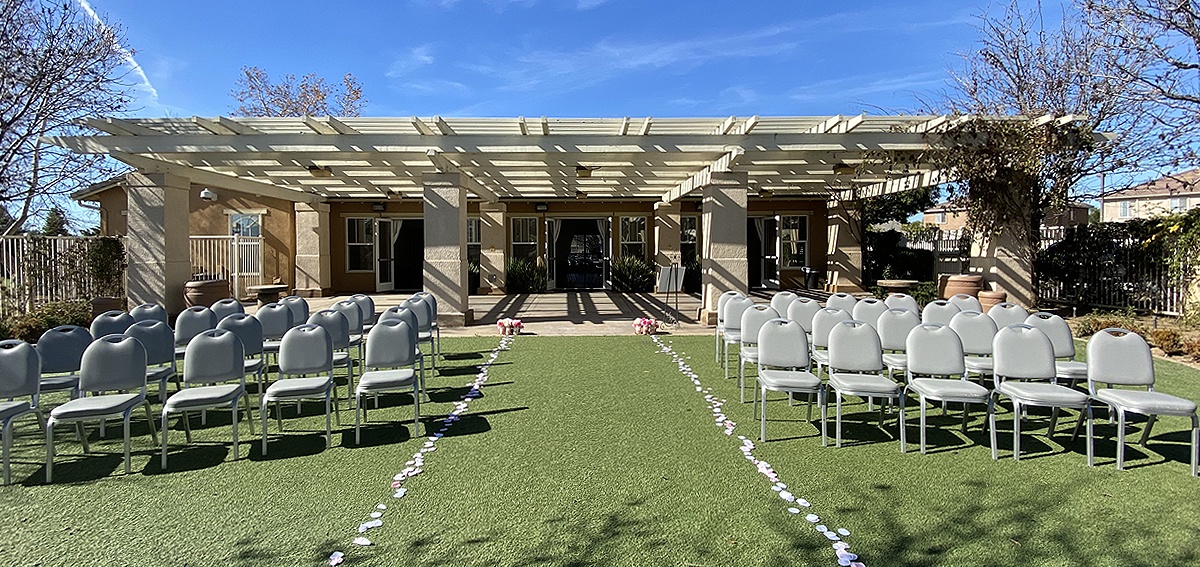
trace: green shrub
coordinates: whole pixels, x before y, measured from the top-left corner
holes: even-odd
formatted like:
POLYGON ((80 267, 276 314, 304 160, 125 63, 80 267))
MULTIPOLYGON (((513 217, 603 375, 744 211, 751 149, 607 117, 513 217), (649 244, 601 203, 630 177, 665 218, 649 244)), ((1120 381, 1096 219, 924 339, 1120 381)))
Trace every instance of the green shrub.
POLYGON ((1169 355, 1175 355, 1184 353, 1184 346, 1181 334, 1177 331, 1173 329, 1154 329, 1149 332, 1149 342, 1162 350, 1169 355))
POLYGON ((532 261, 524 259, 511 259, 506 266, 506 292, 511 293, 542 293, 546 291, 546 274, 545 270, 532 261))
POLYGON ((912 286, 909 293, 921 307, 937 299, 937 282, 920 282, 912 286))
POLYGON ((90 303, 83 301, 61 301, 46 304, 30 312, 16 314, 0 325, 6 338, 14 338, 34 343, 45 331, 60 325, 69 325, 87 326, 91 315, 90 303))
POLYGON ((1132 312, 1095 312, 1073 318, 1070 323, 1075 336, 1079 338, 1087 338, 1100 331, 1107 328, 1121 328, 1131 331, 1144 337, 1147 336, 1147 331, 1143 325, 1137 321, 1132 312))
POLYGON ((653 291, 654 282, 654 268, 644 259, 634 256, 622 256, 613 261, 612 270, 612 278, 614 291, 626 293, 632 292, 636 293, 653 291))
POLYGON ((1200 362, 1200 339, 1192 339, 1183 342, 1183 352, 1190 357, 1192 361, 1200 362))

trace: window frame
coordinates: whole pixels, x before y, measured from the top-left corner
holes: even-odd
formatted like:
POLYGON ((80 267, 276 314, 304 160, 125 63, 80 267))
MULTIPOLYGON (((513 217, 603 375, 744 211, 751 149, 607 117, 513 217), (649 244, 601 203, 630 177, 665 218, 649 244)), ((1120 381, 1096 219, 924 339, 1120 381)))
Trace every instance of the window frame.
POLYGON ((781 214, 779 217, 778 236, 780 244, 780 256, 778 260, 780 270, 797 270, 802 268, 809 267, 809 260, 811 221, 809 214, 781 214), (800 265, 794 265, 784 260, 793 258, 788 249, 788 244, 800 244, 804 247, 800 265), (791 229, 786 226, 789 218, 803 219, 803 232, 797 228, 798 238, 793 240, 788 237, 791 229))
POLYGON ((534 216, 515 216, 509 218, 509 259, 515 259, 518 257, 515 251, 517 246, 533 246, 533 252, 530 256, 522 255, 520 259, 527 259, 536 263, 538 254, 538 249, 540 242, 540 236, 538 228, 538 217, 534 216), (517 241, 517 235, 518 223, 524 223, 532 220, 532 229, 528 232, 531 232, 533 241, 517 241))
POLYGON ((680 258, 681 264, 686 264, 690 259, 699 264, 701 258, 700 244, 702 237, 701 232, 702 220, 700 215, 681 215, 680 220, 680 258), (685 239, 686 231, 684 225, 686 220, 694 221, 694 236, 692 240, 685 239), (690 245, 694 251, 693 258, 689 258, 684 252, 685 246, 690 245))
POLYGON ((1171 196, 1168 201, 1168 209, 1171 214, 1175 214, 1185 212, 1187 209, 1187 198, 1183 197, 1171 196))
POLYGON ((468 217, 467 222, 467 233, 466 237, 467 245, 467 253, 468 263, 474 259, 475 262, 481 262, 482 240, 481 234, 482 228, 481 217, 468 217))
POLYGON ((259 212, 232 212, 228 214, 228 233, 232 236, 242 236, 256 238, 262 238, 262 220, 263 214, 259 212), (235 233, 234 229, 237 224, 234 220, 241 218, 254 218, 254 225, 257 229, 258 235, 248 235, 235 233))
POLYGON ((345 261, 346 273, 375 273, 377 267, 375 263, 375 242, 377 227, 375 217, 345 217, 345 261), (354 247, 366 247, 370 249, 368 269, 351 269, 352 251, 354 247), (367 235, 368 242, 352 242, 352 234, 357 238, 358 232, 351 229, 355 221, 365 221, 368 228, 367 235))
POLYGON ((628 245, 636 245, 640 247, 641 253, 637 256, 643 259, 647 259, 647 243, 648 221, 646 216, 620 216, 618 219, 620 242, 620 247, 619 252, 621 256, 626 256, 625 247, 628 245), (632 240, 626 238, 626 220, 633 221, 640 221, 640 240, 632 240))
POLYGON ((1118 218, 1132 218, 1132 205, 1131 201, 1126 200, 1118 202, 1118 218))

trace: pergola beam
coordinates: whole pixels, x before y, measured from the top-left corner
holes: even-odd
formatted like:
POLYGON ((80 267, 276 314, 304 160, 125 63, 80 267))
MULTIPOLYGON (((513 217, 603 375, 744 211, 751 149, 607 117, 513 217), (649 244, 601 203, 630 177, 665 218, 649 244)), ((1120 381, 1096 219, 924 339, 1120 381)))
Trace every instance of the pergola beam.
POLYGON ((80 121, 82 124, 115 136, 162 136, 162 132, 126 121, 122 119, 110 117, 103 118, 86 118, 80 121))
POLYGON ((452 127, 440 116, 435 116, 434 119, 435 124, 441 134, 445 136, 451 136, 456 134, 452 127))
POLYGON ((727 149, 726 153, 713 162, 663 194, 661 200, 665 203, 671 203, 710 183, 712 172, 727 172, 745 152, 741 146, 735 146, 727 149))
POLYGON ((432 164, 439 170, 446 173, 459 173, 462 178, 466 180, 467 189, 481 198, 490 203, 498 202, 499 196, 497 193, 487 187, 475 177, 463 171, 458 167, 451 163, 449 159, 436 150, 429 150, 426 154, 432 164))
POLYGON ((220 124, 213 120, 197 116, 193 116, 191 120, 193 123, 198 125, 210 132, 217 135, 237 135, 237 132, 224 125, 220 124))
POLYGON ((427 136, 432 136, 437 134, 425 122, 418 117, 412 115, 410 122, 420 135, 427 136))
POLYGON ((336 135, 340 133, 329 125, 320 121, 313 117, 309 116, 304 116, 303 119, 305 125, 316 134, 325 135, 336 135))
POLYGON ((169 173, 186 177, 195 183, 247 193, 281 199, 293 202, 314 202, 313 196, 297 190, 287 189, 273 185, 195 168, 190 166, 136 155, 113 152, 112 157, 141 170, 159 173, 169 173))
POLYGON ((644 120, 638 132, 638 136, 645 136, 649 134, 652 124, 652 117, 647 116, 644 120))
POLYGON ((218 116, 213 120, 218 124, 234 132, 238 135, 263 135, 263 132, 241 123, 241 122, 222 116, 218 116))
POLYGON ((850 189, 842 189, 837 192, 836 198, 841 200, 862 199, 870 198, 925 187, 936 186, 953 180, 941 170, 929 170, 908 175, 896 176, 886 180, 865 185, 850 189))

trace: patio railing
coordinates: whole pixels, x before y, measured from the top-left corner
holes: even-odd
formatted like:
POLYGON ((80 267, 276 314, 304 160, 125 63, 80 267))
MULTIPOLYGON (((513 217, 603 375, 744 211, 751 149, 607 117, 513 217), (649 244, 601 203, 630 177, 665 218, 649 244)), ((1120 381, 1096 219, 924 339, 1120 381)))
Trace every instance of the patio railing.
POLYGON ((248 291, 249 286, 262 285, 263 245, 263 237, 231 236, 190 236, 190 254, 192 270, 192 280, 205 280, 228 279, 236 297, 244 298, 254 295, 248 291))
POLYGON ((104 295, 123 295, 123 243, 119 238, 102 237, 13 235, 0 237, 0 315, 31 311, 46 303, 68 300, 87 300, 104 295), (116 246, 114 250, 102 251, 102 246, 116 246))

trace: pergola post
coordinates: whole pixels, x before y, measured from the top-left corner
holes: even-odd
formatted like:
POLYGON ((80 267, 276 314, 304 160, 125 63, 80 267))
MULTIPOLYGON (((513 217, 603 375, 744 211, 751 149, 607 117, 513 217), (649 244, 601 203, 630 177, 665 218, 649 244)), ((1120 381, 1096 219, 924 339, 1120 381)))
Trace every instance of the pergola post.
POLYGON ((1005 291, 1008 295, 1006 301, 1018 304, 1026 308, 1032 308, 1035 298, 1032 281, 1032 264, 1028 254, 1022 254, 1023 245, 1013 236, 1014 230, 1006 230, 1002 234, 972 238, 969 272, 984 275, 984 290, 1005 291))
POLYGON ((863 279, 863 264, 861 212, 857 201, 840 200, 828 202, 828 225, 827 273, 828 291, 835 292, 857 293, 865 291, 863 279))
POLYGON ((507 205, 503 203, 485 203, 480 203, 481 244, 480 263, 480 287, 490 294, 500 294, 504 293, 506 273, 507 253, 507 242, 505 224, 505 216, 507 209, 507 205))
POLYGON ((130 307, 145 303, 159 303, 172 315, 185 310, 183 284, 190 279, 191 268, 189 242, 189 180, 182 176, 165 173, 145 173, 136 171, 126 175, 126 185, 128 218, 127 239, 128 266, 126 274, 127 290, 127 302, 130 307))
POLYGON ((712 172, 709 183, 703 188, 703 254, 702 265, 703 301, 699 320, 710 325, 715 324, 717 316, 716 311, 718 298, 724 291, 737 291, 748 294, 747 217, 747 202, 748 176, 746 172, 712 172))
POLYGON ((321 297, 331 289, 330 234, 331 227, 330 206, 325 203, 308 203, 300 202, 294 204, 296 241, 294 294, 306 297, 321 297))
POLYGON ((467 281, 468 283, 466 226, 467 216, 467 194, 461 173, 427 173, 422 175, 424 191, 424 252, 423 275, 424 289, 433 294, 438 303, 439 323, 446 326, 462 326, 472 323, 472 313, 468 306, 467 281))
MULTIPOLYGON (((681 207, 679 200, 671 203, 658 202, 654 203, 654 225, 655 263, 657 267, 668 267, 672 265, 681 263, 680 228, 681 207)), ((656 290, 660 292, 665 290, 656 290)))

